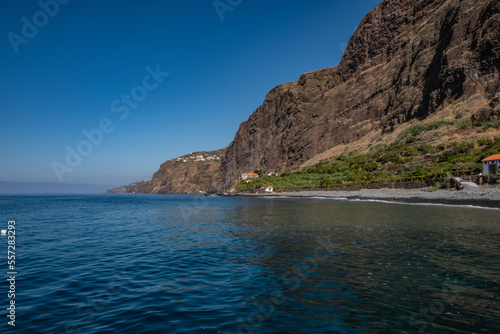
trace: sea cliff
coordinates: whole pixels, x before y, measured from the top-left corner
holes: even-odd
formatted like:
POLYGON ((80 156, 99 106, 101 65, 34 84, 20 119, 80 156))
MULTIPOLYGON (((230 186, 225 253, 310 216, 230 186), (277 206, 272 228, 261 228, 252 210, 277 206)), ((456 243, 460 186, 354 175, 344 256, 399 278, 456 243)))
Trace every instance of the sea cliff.
POLYGON ((222 161, 217 180, 216 191, 225 191, 233 187, 238 179, 237 170, 247 171, 257 169, 281 173, 330 156, 338 155, 348 146, 363 142, 376 143, 403 129, 408 122, 423 122, 432 118, 449 118, 455 120, 490 121, 498 118, 500 114, 499 80, 500 58, 499 2, 492 0, 465 0, 461 1, 429 0, 385 0, 365 16, 352 37, 338 66, 303 74, 298 81, 280 85, 269 92, 264 101, 239 128, 222 161))

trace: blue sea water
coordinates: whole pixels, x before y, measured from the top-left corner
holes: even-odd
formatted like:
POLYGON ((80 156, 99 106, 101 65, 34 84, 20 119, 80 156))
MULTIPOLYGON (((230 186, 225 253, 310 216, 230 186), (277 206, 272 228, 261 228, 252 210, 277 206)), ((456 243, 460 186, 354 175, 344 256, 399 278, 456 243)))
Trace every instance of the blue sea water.
POLYGON ((6 229, 9 220, 15 220, 15 299, 8 298, 7 236, 0 237, 0 253, 4 259, 0 269, 0 278, 4 283, 0 299, 0 333, 500 333, 500 211, 491 209, 318 199, 221 197, 190 195, 103 195, 0 196, 0 229, 6 229), (15 300, 15 328, 7 323, 10 300, 15 300))

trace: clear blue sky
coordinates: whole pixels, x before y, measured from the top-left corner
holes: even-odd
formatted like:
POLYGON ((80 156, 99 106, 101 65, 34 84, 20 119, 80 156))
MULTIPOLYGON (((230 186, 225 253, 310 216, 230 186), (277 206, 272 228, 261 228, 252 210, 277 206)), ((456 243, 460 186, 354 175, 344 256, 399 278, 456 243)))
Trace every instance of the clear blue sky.
POLYGON ((151 1, 112 0, 108 1, 85 0, 41 0, 47 4, 45 13, 37 1, 0 1, 0 88, 0 181, 31 182, 56 182, 118 185, 149 178, 165 160, 194 151, 219 149, 229 144, 239 126, 263 101, 267 92, 278 84, 297 80, 302 73, 338 64, 347 42, 365 14, 377 4, 379 0, 341 1, 319 0, 315 1, 267 0, 219 0, 237 5, 222 13, 217 13, 213 0, 151 1), (80 142, 87 140, 81 131, 98 129, 103 118, 113 123, 102 126, 109 133, 95 134, 91 150, 83 143, 79 149, 87 155, 72 161, 73 168, 67 162, 67 146, 76 151, 80 142), (169 76, 145 77, 159 66, 160 72, 168 72, 169 76), (54 162, 59 163, 59 177, 54 173, 54 162), (136 100, 121 100, 133 92, 136 100))

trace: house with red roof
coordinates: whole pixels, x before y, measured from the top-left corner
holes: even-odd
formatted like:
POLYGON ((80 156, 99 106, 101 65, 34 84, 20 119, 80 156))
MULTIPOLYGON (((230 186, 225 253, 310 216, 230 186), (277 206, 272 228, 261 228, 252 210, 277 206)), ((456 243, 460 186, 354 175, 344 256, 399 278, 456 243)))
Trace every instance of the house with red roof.
POLYGON ((272 193, 274 190, 274 188, 270 185, 266 187, 260 187, 260 190, 263 190, 264 192, 268 192, 272 193))
POLYGON ((242 179, 245 180, 249 178, 258 178, 259 176, 258 174, 254 173, 243 173, 242 175, 242 179))
POLYGON ((500 173, 500 154, 494 154, 482 160, 482 163, 483 175, 487 175, 500 173))

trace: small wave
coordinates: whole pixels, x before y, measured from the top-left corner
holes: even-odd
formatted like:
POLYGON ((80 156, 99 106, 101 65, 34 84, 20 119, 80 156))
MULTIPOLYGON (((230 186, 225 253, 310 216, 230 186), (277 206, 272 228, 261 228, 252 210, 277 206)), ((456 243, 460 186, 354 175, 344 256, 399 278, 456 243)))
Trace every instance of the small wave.
POLYGON ((335 198, 324 196, 315 196, 310 198, 319 199, 324 199, 337 200, 341 200, 345 201, 346 200, 350 200, 346 197, 335 197, 335 198))
MULTIPOLYGON (((475 205, 462 204, 444 203, 432 203, 428 202, 424 199, 412 198, 402 198, 398 200, 383 199, 363 198, 334 197, 326 196, 297 196, 285 195, 265 196, 257 196, 260 198, 297 199, 305 199, 303 198, 312 199, 335 200, 355 202, 371 202, 393 204, 407 205, 418 206, 436 206, 449 207, 466 208, 479 209, 496 210, 500 210, 500 208, 487 206, 475 205), (408 201, 411 200, 412 202, 408 201)), ((446 199, 435 199, 440 200, 446 201, 446 199)))
POLYGON ((408 199, 403 198, 399 201, 397 200, 375 199, 371 199, 358 198, 354 199, 347 199, 352 201, 375 202, 393 204, 398 204, 418 206, 440 206, 449 207, 470 208, 481 209, 500 210, 500 208, 490 207, 486 206, 470 205, 462 204, 440 203, 432 203, 426 202, 422 198, 423 202, 404 202, 408 199))

